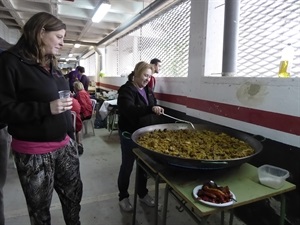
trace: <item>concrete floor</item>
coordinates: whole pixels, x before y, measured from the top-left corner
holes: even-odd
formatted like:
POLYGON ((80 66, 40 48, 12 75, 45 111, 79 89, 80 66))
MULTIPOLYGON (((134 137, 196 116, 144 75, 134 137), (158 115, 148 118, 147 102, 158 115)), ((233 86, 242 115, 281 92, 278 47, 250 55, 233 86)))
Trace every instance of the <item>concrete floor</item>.
MULTIPOLYGON (((121 157, 119 139, 115 130, 109 138, 109 132, 104 128, 95 130, 95 137, 89 134, 84 137, 83 142, 85 150, 83 154, 80 158, 81 166, 81 172, 84 188, 82 202, 81 219, 82 225, 130 225, 132 222, 132 213, 123 213, 120 209, 118 203, 118 198, 117 179, 121 157)), ((24 197, 12 159, 10 158, 7 181, 4 188, 6 225, 30 225, 27 209, 24 197)), ((169 197, 167 224, 178 225, 187 224, 191 225, 196 224, 189 216, 186 212, 179 212, 176 208, 178 205, 172 197, 169 197)), ((153 224, 153 209, 138 203, 136 225, 147 225, 153 224)), ((54 194, 51 207, 52 225, 61 225, 65 224, 62 216, 61 205, 55 192, 54 194)), ((220 224, 220 215, 216 215, 209 218, 208 224, 220 224)), ((131 178, 130 192, 131 194, 130 198, 133 202, 134 180, 135 169, 131 178)), ((150 179, 148 183, 148 187, 150 191, 150 195, 153 195, 154 186, 154 182, 150 179)), ((233 225, 245 225, 242 221, 235 217, 233 225)), ((160 185, 160 202, 164 202, 162 194, 164 186, 160 185)), ((225 214, 226 223, 228 223, 228 215, 225 214)), ((161 215, 158 216, 161 224, 161 215)))

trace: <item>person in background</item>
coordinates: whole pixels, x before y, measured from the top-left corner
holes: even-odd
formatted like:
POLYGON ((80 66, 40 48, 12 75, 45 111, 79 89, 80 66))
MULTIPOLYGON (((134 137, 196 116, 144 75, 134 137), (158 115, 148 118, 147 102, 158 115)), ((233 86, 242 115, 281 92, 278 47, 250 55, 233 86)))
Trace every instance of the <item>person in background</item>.
POLYGON ((80 175, 79 160, 76 144, 72 138, 74 133, 70 109, 72 108, 72 98, 59 98, 58 91, 70 89, 68 83, 58 68, 58 63, 55 57, 63 46, 66 33, 66 25, 60 20, 51 14, 42 11, 32 16, 24 25, 22 35, 14 46, 0 54, 0 121, 8 125, 8 131, 12 138, 11 146, 19 178, 26 201, 30 219, 32 225, 51 225, 50 208, 54 189, 57 193, 61 203, 64 218, 66 225, 80 225, 80 204, 82 196, 82 183, 80 175))
POLYGON ((72 67, 68 67, 67 69, 67 73, 70 73, 72 71, 72 67))
POLYGON ((84 150, 82 142, 82 127, 81 112, 81 108, 80 104, 77 99, 73 98, 72 99, 72 106, 71 111, 74 111, 76 114, 76 129, 75 127, 76 138, 78 150, 79 155, 82 155, 84 151, 84 150))
POLYGON ((92 105, 89 94, 84 89, 83 85, 80 81, 76 81, 73 85, 74 85, 74 89, 75 93, 74 98, 76 98, 78 101, 81 107, 81 113, 80 113, 82 121, 85 120, 90 119, 92 116, 92 105))
POLYGON ((69 80, 69 76, 68 78, 70 71, 71 73, 72 69, 71 67, 66 67, 68 68, 64 68, 62 71, 64 76, 67 80, 69 80))
POLYGON ((79 81, 81 79, 81 75, 79 71, 80 66, 77 66, 75 70, 68 73, 66 77, 68 79, 69 83, 69 88, 72 93, 74 92, 74 85, 73 85, 75 81, 79 81))
POLYGON ((88 89, 90 81, 88 77, 84 74, 85 72, 85 68, 83 67, 79 67, 78 71, 80 72, 81 76, 80 82, 83 84, 85 91, 89 92, 88 91, 88 89))
POLYGON ((9 153, 10 148, 9 135, 7 131, 7 125, 5 124, 0 123, 0 225, 4 225, 5 223, 4 211, 3 194, 3 188, 5 183, 7 172, 7 165, 9 153))
POLYGON ((148 86, 152 89, 153 93, 155 88, 156 82, 156 80, 154 74, 155 72, 156 74, 159 73, 159 72, 161 68, 161 61, 159 59, 155 58, 150 61, 151 66, 152 64, 154 68, 154 72, 153 74, 150 78, 150 80, 148 84, 148 86))
MULTIPOLYGON (((147 85, 151 76, 153 73, 153 66, 145 62, 139 62, 135 67, 134 71, 128 76, 128 80, 125 84, 121 86, 118 92, 118 98, 117 102, 118 106, 119 118, 118 122, 122 156, 122 161, 118 177, 119 199, 119 204, 122 210, 128 212, 133 210, 132 206, 129 200, 129 195, 128 190, 130 178, 135 160, 135 156, 132 150, 138 146, 130 139, 123 136, 123 132, 127 132, 132 133, 142 127, 155 124, 163 123, 160 116, 164 111, 163 107, 158 106, 152 90, 147 85)), ((137 193, 141 202, 151 207, 155 205, 153 198, 148 195, 147 182, 147 176, 145 171, 141 170, 138 179, 138 186, 137 193)))

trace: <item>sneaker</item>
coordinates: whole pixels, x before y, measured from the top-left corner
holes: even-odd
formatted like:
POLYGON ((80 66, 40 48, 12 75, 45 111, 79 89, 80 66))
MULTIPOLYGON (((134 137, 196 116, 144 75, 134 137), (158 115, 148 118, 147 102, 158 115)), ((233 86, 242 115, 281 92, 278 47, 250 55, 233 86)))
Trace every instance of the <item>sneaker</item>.
POLYGON ((81 143, 77 145, 79 146, 77 147, 78 149, 78 154, 81 155, 83 154, 84 150, 83 145, 81 143))
POLYGON ((119 200, 119 204, 122 210, 126 212, 130 212, 134 209, 133 208, 129 200, 129 198, 126 198, 122 199, 120 202, 119 200))
POLYGON ((155 202, 154 199, 147 194, 144 196, 144 197, 139 199, 140 201, 141 202, 145 204, 150 207, 154 207, 155 206, 155 202))

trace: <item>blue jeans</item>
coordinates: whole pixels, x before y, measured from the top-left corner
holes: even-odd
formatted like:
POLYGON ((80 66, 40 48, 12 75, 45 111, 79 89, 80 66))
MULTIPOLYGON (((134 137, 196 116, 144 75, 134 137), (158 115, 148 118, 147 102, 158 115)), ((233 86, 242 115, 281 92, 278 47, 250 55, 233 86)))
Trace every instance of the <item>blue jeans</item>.
POLYGON ((7 172, 7 164, 9 152, 9 143, 8 141, 9 135, 7 131, 7 127, 0 129, 0 225, 4 225, 4 217, 3 198, 3 187, 5 183, 7 172))
MULTIPOLYGON (((120 168, 118 179, 119 197, 119 201, 120 201, 125 198, 129 197, 128 189, 130 181, 130 176, 132 172, 135 159, 135 156, 132 150, 132 149, 137 148, 137 146, 131 139, 127 138, 122 135, 122 131, 119 130, 120 142, 121 143, 122 161, 120 168)), ((148 189, 146 188, 147 184, 147 176, 146 172, 142 169, 139 170, 139 175, 137 181, 137 193, 140 198, 142 198, 148 193, 148 189)))

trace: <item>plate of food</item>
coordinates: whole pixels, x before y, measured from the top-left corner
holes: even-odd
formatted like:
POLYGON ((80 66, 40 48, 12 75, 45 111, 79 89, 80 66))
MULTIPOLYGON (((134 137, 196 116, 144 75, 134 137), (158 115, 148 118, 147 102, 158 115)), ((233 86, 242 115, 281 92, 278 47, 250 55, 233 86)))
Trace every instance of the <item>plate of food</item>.
POLYGON ((217 186, 213 187, 205 184, 204 185, 200 185, 196 186, 193 190, 193 194, 194 198, 202 203, 210 206, 219 207, 224 207, 232 205, 236 201, 236 197, 233 192, 229 190, 228 186, 223 187, 221 186, 217 186))

